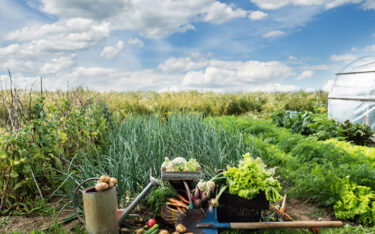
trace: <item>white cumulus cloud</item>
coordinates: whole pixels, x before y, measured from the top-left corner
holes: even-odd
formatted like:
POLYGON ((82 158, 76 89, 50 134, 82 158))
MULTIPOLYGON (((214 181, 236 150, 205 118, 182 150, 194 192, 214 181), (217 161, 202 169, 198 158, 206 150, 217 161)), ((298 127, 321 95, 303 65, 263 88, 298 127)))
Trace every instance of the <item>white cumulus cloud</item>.
POLYGON ((105 20, 110 23, 112 30, 130 30, 139 32, 141 35, 150 38, 161 38, 176 32, 183 32, 194 29, 193 23, 197 21, 203 21, 216 24, 224 23, 234 18, 243 17, 247 17, 247 11, 215 0, 196 0, 192 1, 178 0, 171 1, 161 0, 130 0, 126 1, 122 0, 82 0, 78 1, 68 0, 42 0, 42 5, 41 10, 50 14, 56 15, 62 18, 74 18, 81 17, 93 19, 97 21, 105 20))
MULTIPOLYGON (((213 59, 209 57, 201 55, 194 55, 194 56, 182 58, 168 58, 155 69, 142 69, 133 71, 97 66, 78 66, 72 67, 69 63, 76 58, 62 57, 51 61, 43 66, 43 71, 48 74, 44 81, 45 87, 51 90, 58 89, 65 86, 69 82, 70 87, 81 86, 100 91, 110 91, 147 90, 160 91, 173 90, 177 91, 182 90, 189 90, 193 89, 201 91, 229 92, 244 91, 293 91, 301 88, 293 85, 281 84, 282 80, 295 75, 290 67, 283 63, 278 61, 258 61, 254 60, 244 61, 226 61, 213 59), (52 73, 57 71, 58 75, 52 73), (62 70, 66 72, 59 72, 62 70)), ((28 76, 21 73, 15 73, 15 76, 25 83, 16 83, 21 86, 28 84, 33 80, 35 80, 35 76, 28 76)))
POLYGON ((247 16, 247 11, 240 9, 235 9, 235 10, 230 6, 218 1, 216 1, 211 4, 205 9, 203 10, 202 17, 202 21, 208 22, 216 24, 220 24, 228 21, 234 18, 243 18, 247 16))
POLYGON ((354 4, 358 3, 362 3, 361 7, 365 9, 375 9, 374 5, 375 5, 373 0, 364 0, 366 1, 360 0, 251 0, 251 2, 255 3, 258 7, 262 9, 274 10, 288 5, 303 6, 321 6, 327 9, 334 8, 345 4, 354 3, 354 4))
POLYGON ((314 73, 314 71, 310 70, 305 70, 307 71, 303 71, 296 79, 296 80, 300 80, 312 77, 314 73))
POLYGON ((268 14, 264 12, 257 10, 259 11, 254 11, 249 14, 249 19, 254 20, 252 21, 261 20, 267 18, 268 14))
POLYGON ((330 58, 332 61, 337 62, 339 61, 350 62, 358 58, 356 55, 352 54, 343 54, 339 55, 332 55, 330 58))
POLYGON ((128 40, 128 44, 130 45, 134 45, 140 48, 143 48, 144 46, 143 40, 142 42, 139 38, 132 38, 128 40))
POLYGON ((101 52, 100 56, 107 59, 112 59, 118 55, 124 48, 124 44, 123 41, 118 41, 116 45, 112 46, 108 46, 104 47, 102 51, 101 52))
POLYGON ((64 72, 69 71, 69 66, 75 66, 76 62, 75 56, 78 51, 86 50, 103 42, 109 37, 110 31, 108 23, 99 23, 91 19, 76 18, 63 20, 48 24, 38 24, 32 23, 18 30, 8 33, 4 39, 12 42, 7 46, 0 49, 0 69, 8 68, 14 72, 25 73, 31 75, 40 75, 46 73, 51 74, 51 71, 60 72, 64 72))
POLYGON ((265 38, 277 37, 285 34, 285 33, 284 31, 276 30, 275 31, 271 31, 263 34, 262 36, 265 38))

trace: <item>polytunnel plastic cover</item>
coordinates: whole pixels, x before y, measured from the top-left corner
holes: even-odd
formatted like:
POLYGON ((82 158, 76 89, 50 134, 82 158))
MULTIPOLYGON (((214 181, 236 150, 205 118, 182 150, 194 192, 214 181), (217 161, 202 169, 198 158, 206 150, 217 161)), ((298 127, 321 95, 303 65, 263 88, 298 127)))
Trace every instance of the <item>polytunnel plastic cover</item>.
POLYGON ((346 66, 340 73, 338 73, 328 97, 328 111, 329 117, 342 122, 348 120, 354 123, 364 123, 369 125, 375 131, 375 57, 364 57, 357 60, 346 66))

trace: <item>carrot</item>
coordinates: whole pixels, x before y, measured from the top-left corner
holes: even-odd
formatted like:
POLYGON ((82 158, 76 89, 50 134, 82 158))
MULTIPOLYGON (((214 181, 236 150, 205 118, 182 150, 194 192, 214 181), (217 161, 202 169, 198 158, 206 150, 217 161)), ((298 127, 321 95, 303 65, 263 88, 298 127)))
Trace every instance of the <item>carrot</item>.
POLYGON ((178 203, 174 202, 168 202, 170 203, 166 203, 166 204, 177 207, 189 208, 190 207, 185 204, 181 202, 176 202, 178 203))
POLYGON ((189 208, 188 207, 188 206, 182 202, 172 198, 167 199, 173 204, 183 207, 189 208))
POLYGON ((177 195, 179 199, 180 199, 184 202, 188 204, 189 204, 189 200, 188 202, 182 195, 179 194, 177 195))
POLYGON ((181 208, 179 207, 177 207, 177 209, 182 215, 183 212, 181 208))

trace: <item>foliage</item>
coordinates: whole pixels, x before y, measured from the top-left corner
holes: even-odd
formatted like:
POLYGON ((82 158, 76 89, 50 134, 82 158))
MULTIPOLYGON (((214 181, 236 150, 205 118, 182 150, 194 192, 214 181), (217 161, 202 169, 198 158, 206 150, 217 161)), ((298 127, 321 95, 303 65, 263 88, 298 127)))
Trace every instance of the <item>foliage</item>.
POLYGON ((70 169, 63 171, 64 177, 68 178, 63 186, 68 188, 88 178, 106 174, 118 179, 118 198, 120 204, 124 202, 125 197, 132 197, 139 193, 149 182, 150 174, 156 177, 160 177, 160 169, 165 157, 183 156, 185 158, 195 158, 201 165, 207 179, 215 175, 218 169, 223 169, 227 165, 235 165, 242 154, 255 150, 244 143, 244 137, 240 132, 232 133, 207 122, 199 116, 193 115, 169 114, 166 121, 155 117, 130 117, 107 135, 108 143, 102 150, 93 150, 89 152, 77 154, 72 161, 70 169))
POLYGON ((342 126, 343 135, 345 136, 347 141, 352 142, 355 144, 360 145, 367 145, 371 143, 373 143, 371 139, 370 138, 375 134, 368 125, 364 124, 357 124, 359 123, 354 124, 347 120, 342 126))
MULTIPOLYGON (((374 160, 360 153, 354 152, 348 152, 342 148, 337 147, 333 144, 329 144, 319 141, 313 137, 305 137, 301 135, 291 133, 288 129, 276 127, 269 121, 237 118, 231 117, 223 117, 214 119, 215 122, 226 128, 233 129, 230 131, 236 131, 240 130, 247 135, 247 142, 251 143, 256 150, 253 152, 254 157, 260 157, 271 167, 278 166, 277 175, 280 175, 283 185, 288 188, 288 193, 300 198, 308 199, 326 206, 331 206, 335 208, 335 212, 339 212, 350 208, 350 201, 346 202, 348 198, 346 190, 348 186, 354 185, 360 188, 368 188, 372 194, 375 189, 375 179, 374 160), (338 206, 339 202, 343 204, 338 206)), ((370 212, 353 217, 358 221, 368 224, 374 222, 374 215, 370 212)))
POLYGON ((342 199, 336 203, 334 207, 336 216, 341 219, 346 219, 357 220, 362 223, 369 225, 375 225, 375 193, 371 188, 347 183, 342 195, 342 199))
POLYGON ((354 124, 347 120, 343 123, 328 118, 327 114, 314 114, 310 112, 302 112, 292 111, 276 110, 271 115, 272 122, 276 124, 277 126, 286 128, 291 129, 292 132, 297 133, 304 135, 311 135, 318 138, 320 140, 325 140, 335 138, 348 141, 358 145, 367 145, 371 143, 371 138, 374 133, 368 125, 364 124, 354 124))
POLYGON ((362 155, 366 156, 370 158, 375 162, 375 149, 374 147, 370 147, 354 145, 348 142, 344 141, 340 141, 336 139, 330 139, 323 142, 333 144, 337 147, 344 149, 347 152, 354 156, 358 155, 362 155))
POLYGON ((173 198, 177 196, 177 193, 175 189, 168 183, 163 183, 163 185, 152 190, 147 201, 147 203, 152 211, 154 216, 156 216, 162 207, 166 202, 169 198, 173 198))
POLYGON ((260 191, 265 191, 267 199, 271 202, 274 202, 282 199, 282 197, 279 193, 281 187, 279 183, 273 176, 275 172, 275 168, 270 169, 266 169, 266 166, 260 158, 253 159, 249 153, 243 155, 243 159, 238 163, 238 167, 227 167, 227 171, 224 172, 224 175, 227 176, 227 183, 229 186, 229 193, 234 194, 246 199, 252 199, 258 195, 260 191))
POLYGON ((71 105, 70 100, 61 100, 61 106, 56 106, 47 102, 42 95, 30 108, 30 118, 26 121, 20 123, 20 128, 12 131, 4 130, 0 137, 0 156, 1 160, 0 165, 1 172, 0 187, 5 189, 8 179, 7 198, 5 206, 8 209, 22 209, 26 211, 32 208, 25 204, 29 200, 34 200, 37 196, 41 196, 49 194, 60 184, 58 177, 57 171, 62 170, 73 155, 77 152, 84 149, 88 150, 94 147, 103 141, 102 137, 107 128, 106 106, 102 104, 71 105))
POLYGON ((181 92, 164 92, 160 93, 152 92, 112 92, 98 95, 98 99, 104 99, 109 105, 115 116, 119 119, 124 119, 128 116, 141 115, 155 115, 163 117, 167 116, 170 112, 189 113, 198 113, 206 116, 239 115, 252 114, 267 118, 271 114, 273 110, 280 107, 284 110, 307 111, 315 113, 325 113, 327 110, 327 99, 328 93, 319 91, 317 92, 285 92, 273 93, 255 92, 225 93, 225 94, 210 92, 185 91, 181 92))

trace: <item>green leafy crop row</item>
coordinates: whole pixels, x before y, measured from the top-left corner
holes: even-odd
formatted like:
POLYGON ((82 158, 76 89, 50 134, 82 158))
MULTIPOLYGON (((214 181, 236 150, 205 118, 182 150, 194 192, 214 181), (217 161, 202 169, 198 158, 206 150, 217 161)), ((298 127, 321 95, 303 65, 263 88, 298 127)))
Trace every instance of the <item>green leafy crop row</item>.
POLYGON ((348 121, 341 123, 332 119, 328 119, 327 113, 323 114, 318 113, 314 114, 310 112, 286 111, 282 110, 274 111, 271 116, 272 122, 276 124, 280 127, 284 127, 290 129, 295 133, 299 133, 303 135, 311 135, 316 137, 320 140, 324 140, 334 138, 347 141, 359 145, 367 145, 373 143, 371 139, 370 139, 374 133, 368 125, 362 124, 354 124, 348 121))
POLYGON ((276 127, 270 121, 246 119, 242 119, 231 117, 222 117, 214 119, 220 126, 224 126, 228 129, 240 130, 248 136, 247 140, 257 149, 254 155, 262 158, 268 166, 278 166, 277 174, 280 176, 284 186, 288 188, 288 193, 298 197, 317 202, 323 205, 333 207, 338 218, 345 219, 353 219, 366 224, 371 225, 375 224, 375 171, 373 166, 374 160, 361 154, 354 155, 341 148, 329 143, 320 142, 314 138, 307 138, 298 134, 292 134, 288 129, 276 127))

